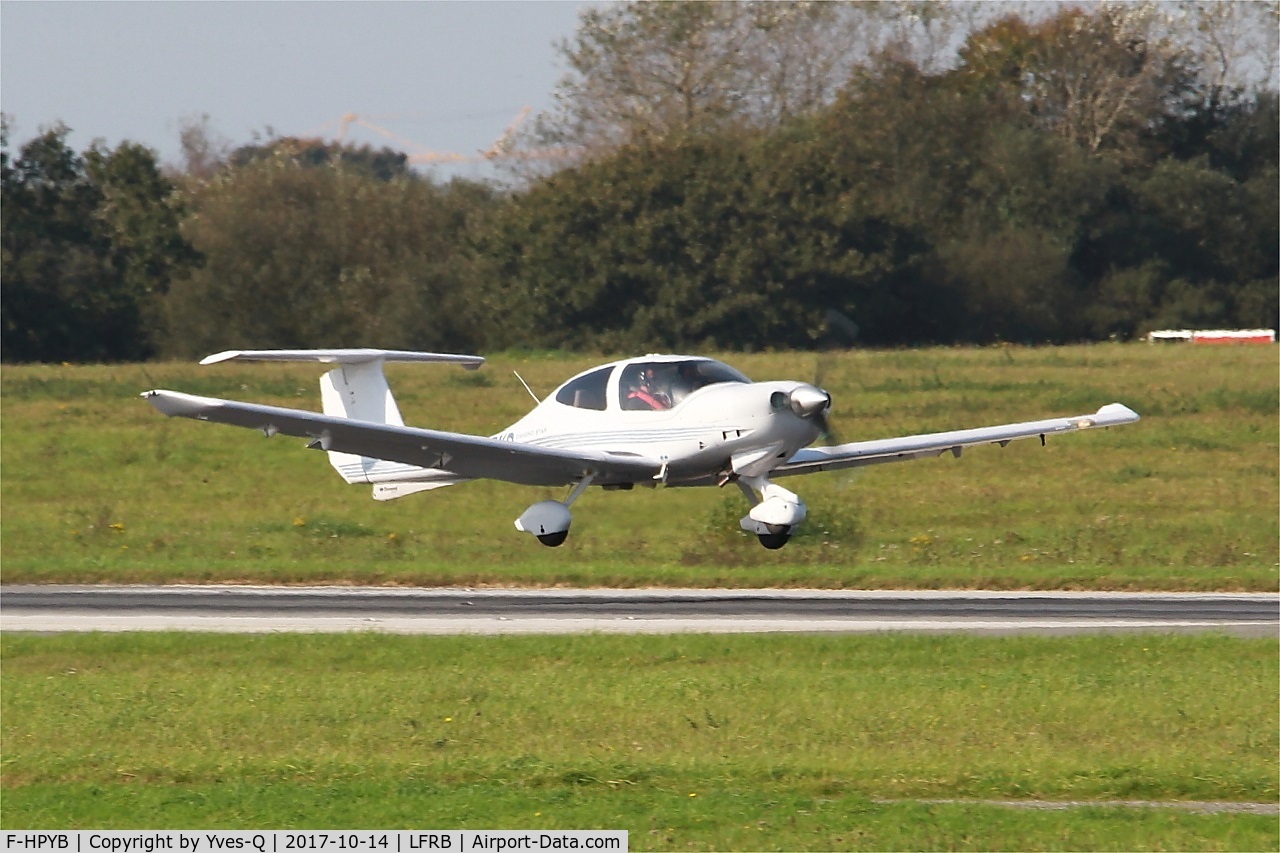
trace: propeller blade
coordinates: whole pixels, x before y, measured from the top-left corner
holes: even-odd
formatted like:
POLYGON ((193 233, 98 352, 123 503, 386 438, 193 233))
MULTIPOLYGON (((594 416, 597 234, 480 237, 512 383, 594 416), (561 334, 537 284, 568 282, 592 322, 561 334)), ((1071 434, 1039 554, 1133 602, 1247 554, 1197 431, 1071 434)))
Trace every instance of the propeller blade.
POLYGON ((824 337, 833 344, 841 343, 847 347, 853 345, 860 333, 860 329, 856 322, 841 312, 834 309, 828 309, 825 315, 826 327, 824 337))
POLYGON ((821 431, 820 439, 829 446, 834 446, 843 443, 840 439, 835 429, 832 425, 828 409, 820 414, 815 418, 815 422, 821 431))
POLYGON ((827 391, 813 385, 799 385, 787 397, 787 405, 798 416, 812 421, 820 431, 820 437, 829 444, 839 443, 830 422, 831 396, 827 391))
POLYGON ((815 364, 813 385, 822 388, 827 374, 839 351, 851 348, 859 336, 860 328, 849 316, 835 309, 827 309, 824 316, 823 331, 816 341, 816 347, 820 353, 815 364))

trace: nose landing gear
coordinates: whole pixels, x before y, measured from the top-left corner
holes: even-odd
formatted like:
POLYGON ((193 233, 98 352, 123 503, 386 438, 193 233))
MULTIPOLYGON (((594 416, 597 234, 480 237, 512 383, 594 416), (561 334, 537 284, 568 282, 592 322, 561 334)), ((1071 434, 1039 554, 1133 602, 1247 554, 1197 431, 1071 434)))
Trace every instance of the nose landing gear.
POLYGON ((777 550, 782 548, 790 539, 790 532, 777 534, 769 533, 762 533, 758 534, 758 538, 762 546, 770 550, 777 550))
POLYGON ((736 480, 740 489, 752 505, 748 515, 740 519, 740 527, 745 531, 755 533, 764 548, 776 551, 784 546, 806 516, 807 512, 805 505, 797 495, 771 482, 763 476, 755 477, 742 477, 736 480))

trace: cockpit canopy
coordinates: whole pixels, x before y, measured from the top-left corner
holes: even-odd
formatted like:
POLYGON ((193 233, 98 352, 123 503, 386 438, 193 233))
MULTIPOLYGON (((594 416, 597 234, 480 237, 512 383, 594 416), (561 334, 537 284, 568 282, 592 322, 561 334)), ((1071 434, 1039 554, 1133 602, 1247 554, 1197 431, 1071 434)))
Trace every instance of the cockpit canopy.
POLYGON ((590 371, 572 379, 557 391, 554 399, 563 405, 602 411, 613 408, 638 411, 663 411, 678 405, 693 392, 709 385, 728 382, 749 383, 749 379, 738 371, 718 361, 701 358, 655 357, 617 363, 590 371))

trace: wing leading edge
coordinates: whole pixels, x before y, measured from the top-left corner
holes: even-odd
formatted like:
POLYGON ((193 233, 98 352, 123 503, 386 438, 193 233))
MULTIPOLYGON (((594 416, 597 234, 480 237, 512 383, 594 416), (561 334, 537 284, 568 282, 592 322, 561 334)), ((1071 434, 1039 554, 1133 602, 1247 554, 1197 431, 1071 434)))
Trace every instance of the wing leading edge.
MULTIPOLYGON (((309 447, 390 461, 425 469, 423 473, 455 475, 457 479, 487 478, 527 485, 559 486, 575 483, 590 475, 597 485, 649 481, 662 470, 660 463, 643 457, 553 449, 478 436, 361 421, 298 410, 204 397, 166 390, 152 390, 140 395, 162 414, 256 429, 268 436, 279 434, 311 439, 309 447)), ((402 474, 396 479, 413 480, 412 475, 402 474)))
POLYGON ((949 451, 958 457, 964 447, 995 443, 1002 446, 1014 440, 1131 423, 1141 419, 1138 414, 1123 404, 1113 403, 1102 407, 1094 414, 885 439, 849 443, 830 447, 802 449, 772 471, 773 476, 795 475, 936 456, 949 451))

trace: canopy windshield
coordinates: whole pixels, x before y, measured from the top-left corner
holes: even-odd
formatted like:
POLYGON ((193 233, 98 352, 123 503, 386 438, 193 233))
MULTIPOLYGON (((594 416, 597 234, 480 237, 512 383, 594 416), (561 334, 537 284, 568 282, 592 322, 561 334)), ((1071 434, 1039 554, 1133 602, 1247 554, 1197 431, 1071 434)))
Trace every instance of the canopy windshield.
POLYGON ((680 361, 637 361, 626 364, 622 369, 618 388, 620 405, 624 410, 655 411, 665 410, 677 405, 693 392, 709 385, 721 383, 750 383, 749 379, 738 371, 720 362, 706 359, 692 359, 680 361))

